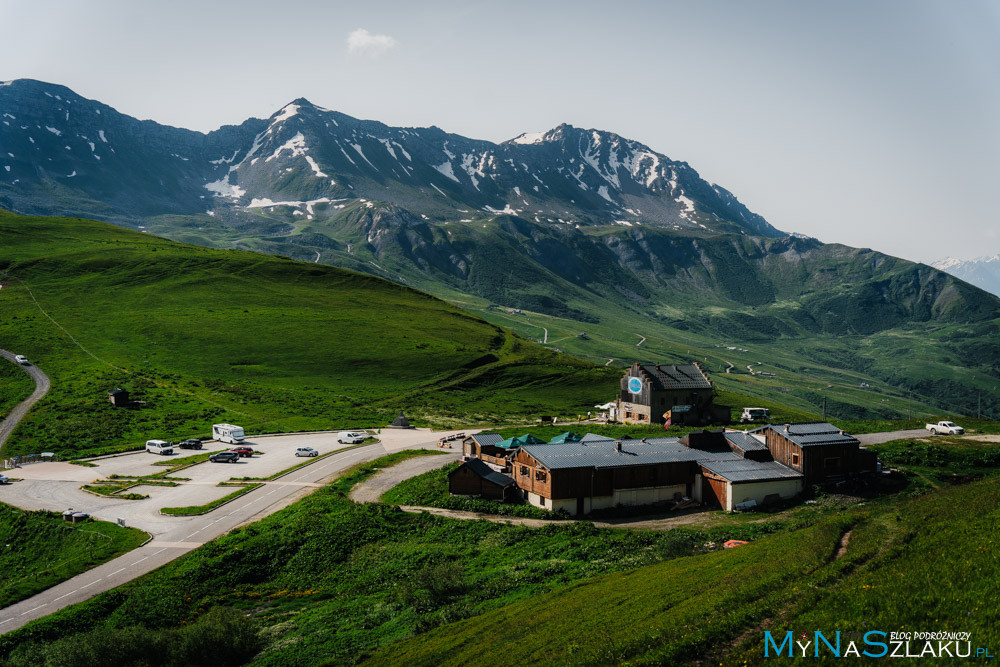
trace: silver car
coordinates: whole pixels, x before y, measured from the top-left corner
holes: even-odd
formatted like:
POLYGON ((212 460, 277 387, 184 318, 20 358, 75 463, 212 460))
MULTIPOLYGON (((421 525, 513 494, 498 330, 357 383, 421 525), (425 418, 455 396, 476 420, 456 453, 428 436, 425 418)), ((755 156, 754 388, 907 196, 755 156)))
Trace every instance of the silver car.
POLYGON ((295 450, 295 457, 315 457, 319 455, 318 451, 310 447, 300 447, 295 450))

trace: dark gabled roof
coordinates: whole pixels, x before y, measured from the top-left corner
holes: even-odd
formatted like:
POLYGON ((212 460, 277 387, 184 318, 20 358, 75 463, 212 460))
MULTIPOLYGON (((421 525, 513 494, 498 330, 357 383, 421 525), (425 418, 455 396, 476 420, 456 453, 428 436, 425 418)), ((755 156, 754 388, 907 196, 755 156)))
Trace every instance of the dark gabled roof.
POLYGON ((503 439, 501 435, 497 433, 478 433, 470 436, 480 447, 484 446, 495 445, 503 439))
POLYGON ((514 484, 514 480, 510 477, 502 473, 496 471, 484 462, 478 459, 471 459, 449 473, 449 476, 464 468, 471 471, 481 478, 497 485, 503 488, 514 484))
POLYGON ((708 460, 723 457, 740 458, 730 452, 709 452, 689 448, 680 444, 677 438, 652 438, 644 440, 627 440, 595 439, 573 443, 539 445, 522 447, 522 451, 526 452, 549 470, 586 467, 593 467, 599 469, 708 460), (617 451, 616 442, 621 443, 621 451, 617 451))
POLYGON ((720 476, 733 483, 760 482, 787 479, 799 479, 804 478, 802 474, 777 462, 762 462, 745 459, 734 454, 729 458, 699 461, 700 465, 707 470, 720 476))
POLYGON ((766 445, 762 442, 748 433, 743 431, 729 431, 724 434, 726 439, 733 445, 744 451, 767 451, 766 445))
POLYGON ((670 365, 656 365, 644 364, 639 366, 651 380, 654 389, 670 390, 683 389, 712 389, 711 383, 697 364, 670 365))
POLYGON ((771 428, 784 437, 801 447, 835 444, 861 444, 857 439, 825 421, 817 423, 808 423, 781 425, 769 425, 764 428, 771 428))

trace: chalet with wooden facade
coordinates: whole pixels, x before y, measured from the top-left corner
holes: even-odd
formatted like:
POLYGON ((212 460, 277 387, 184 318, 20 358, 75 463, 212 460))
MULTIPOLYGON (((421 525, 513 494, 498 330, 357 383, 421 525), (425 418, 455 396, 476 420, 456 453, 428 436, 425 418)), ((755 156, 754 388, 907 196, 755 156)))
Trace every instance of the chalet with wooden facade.
MULTIPOLYGON (((634 363, 620 380, 620 394, 617 400, 616 413, 618 420, 627 423, 650 424, 664 424, 669 414, 672 424, 684 423, 693 424, 708 423, 717 417, 713 412, 713 388, 709 379, 697 363, 678 365, 653 365, 634 363)), ((719 416, 724 423, 728 423, 729 409, 719 416)))
POLYGON ((510 477, 494 469, 484 462, 478 459, 470 459, 448 474, 449 492, 454 495, 476 496, 494 500, 507 501, 513 499, 517 493, 514 480, 510 477))
POLYGON ((872 472, 876 470, 877 459, 876 454, 862 447, 857 439, 829 423, 822 422, 763 426, 751 433, 763 436, 767 448, 774 460, 804 475, 806 484, 818 484, 833 479, 855 476, 864 472, 872 472))

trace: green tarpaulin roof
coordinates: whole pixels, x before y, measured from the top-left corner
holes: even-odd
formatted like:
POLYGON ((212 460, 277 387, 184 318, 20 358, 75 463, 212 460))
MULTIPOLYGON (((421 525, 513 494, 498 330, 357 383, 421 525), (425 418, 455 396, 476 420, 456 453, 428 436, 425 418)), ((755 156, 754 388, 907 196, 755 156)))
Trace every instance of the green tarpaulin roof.
POLYGON ((556 436, 549 441, 549 444, 559 444, 569 442, 578 442, 583 437, 571 432, 566 432, 556 436))

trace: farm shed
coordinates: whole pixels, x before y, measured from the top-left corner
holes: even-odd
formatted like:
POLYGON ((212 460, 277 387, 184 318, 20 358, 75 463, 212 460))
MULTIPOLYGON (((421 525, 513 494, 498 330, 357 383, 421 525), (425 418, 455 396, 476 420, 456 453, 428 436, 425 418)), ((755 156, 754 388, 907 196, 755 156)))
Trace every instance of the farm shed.
POLYGON ((116 407, 127 407, 131 404, 129 392, 125 389, 121 388, 116 388, 108 392, 108 396, 110 403, 116 407))
POLYGON ((514 480, 510 477, 495 470, 484 462, 478 459, 473 459, 464 463, 448 474, 449 491, 452 495, 475 496, 496 500, 508 501, 513 498, 516 491, 514 480))

